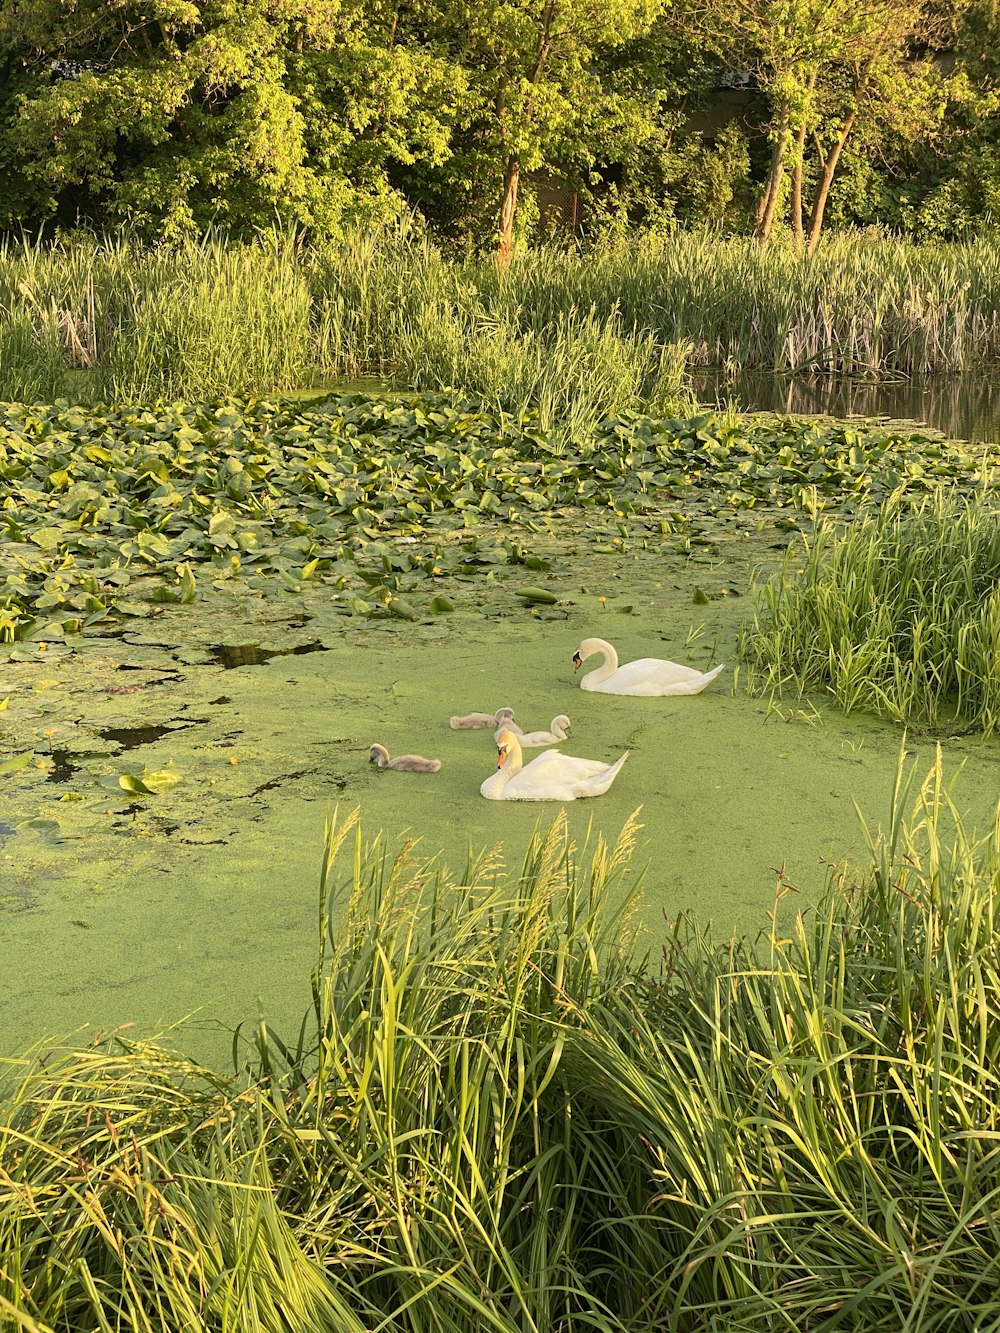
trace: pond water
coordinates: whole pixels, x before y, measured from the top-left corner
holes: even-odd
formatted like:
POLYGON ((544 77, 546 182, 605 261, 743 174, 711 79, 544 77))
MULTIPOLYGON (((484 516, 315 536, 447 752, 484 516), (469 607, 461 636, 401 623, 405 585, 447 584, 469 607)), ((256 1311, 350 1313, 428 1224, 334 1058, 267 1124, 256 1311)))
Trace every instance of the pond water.
POLYGON ((1000 376, 985 371, 977 377, 927 376, 896 380, 862 380, 823 375, 798 376, 743 372, 727 376, 718 367, 691 371, 693 388, 701 402, 732 402, 743 410, 890 418, 920 422, 954 439, 1000 443, 1000 376))

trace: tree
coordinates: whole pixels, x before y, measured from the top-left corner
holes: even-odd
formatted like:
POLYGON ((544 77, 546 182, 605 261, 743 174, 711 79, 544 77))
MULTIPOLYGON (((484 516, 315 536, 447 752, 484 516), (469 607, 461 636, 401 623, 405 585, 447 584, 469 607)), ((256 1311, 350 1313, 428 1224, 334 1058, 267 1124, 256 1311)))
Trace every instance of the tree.
POLYGON ((875 0, 865 11, 865 21, 847 34, 836 57, 824 73, 828 86, 822 91, 827 113, 812 134, 819 166, 805 244, 811 254, 818 243, 829 193, 842 152, 851 134, 860 124, 871 145, 887 132, 907 140, 928 139, 941 123, 945 111, 947 91, 955 76, 947 76, 934 58, 949 35, 947 20, 929 10, 925 0, 875 0))
POLYGON ((807 139, 827 117, 828 143, 824 152, 818 135, 813 140, 821 150, 819 177, 809 229, 809 246, 815 246, 830 186, 841 153, 858 117, 881 115, 909 123, 914 134, 931 127, 940 113, 941 99, 934 94, 940 77, 932 59, 914 60, 915 41, 929 44, 938 24, 925 0, 876 0, 860 7, 855 0, 693 0, 686 17, 725 60, 753 75, 770 103, 770 161, 758 204, 755 236, 765 245, 778 215, 787 165, 791 156, 793 229, 802 236, 802 165, 807 139))
POLYGON ((592 123, 603 107, 612 117, 623 113, 622 103, 606 98, 597 69, 599 52, 623 43, 648 30, 667 0, 479 0, 440 0, 436 24, 424 29, 427 36, 442 38, 456 64, 467 70, 475 99, 466 120, 467 139, 478 154, 488 154, 496 164, 498 197, 497 229, 500 264, 508 263, 512 251, 519 190, 523 175, 579 151, 581 124, 592 123))
POLYGON ((239 233, 285 220, 329 231, 353 208, 384 213, 402 206, 387 182, 386 162, 393 158, 440 160, 447 151, 455 72, 431 53, 393 44, 394 10, 367 0, 127 0, 111 5, 102 0, 7 0, 0 8, 0 47, 18 80, 0 134, 0 169, 10 202, 6 223, 55 215, 74 222, 79 214, 100 222, 130 222, 141 229, 167 235, 196 231, 216 221, 239 233))

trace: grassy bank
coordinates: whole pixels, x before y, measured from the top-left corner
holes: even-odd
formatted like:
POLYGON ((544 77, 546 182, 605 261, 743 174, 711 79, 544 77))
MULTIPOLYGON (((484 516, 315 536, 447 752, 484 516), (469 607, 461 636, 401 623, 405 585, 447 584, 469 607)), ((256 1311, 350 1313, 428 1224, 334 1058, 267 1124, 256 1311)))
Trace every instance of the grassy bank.
POLYGON ((780 574, 761 587, 754 619, 741 631, 741 655, 749 661, 748 685, 755 691, 829 692, 846 713, 859 707, 913 726, 977 729, 992 736, 1000 725, 1000 692, 997 669, 1000 646, 1000 513, 988 493, 963 498, 940 491, 913 506, 892 501, 845 528, 823 521, 780 574))
POLYGON ((501 275, 491 260, 450 262, 424 238, 395 233, 357 235, 319 249, 303 249, 279 234, 252 245, 228 246, 214 239, 179 249, 143 249, 124 240, 102 244, 79 238, 37 248, 6 242, 0 251, 0 398, 19 400, 139 401, 237 392, 262 393, 373 373, 417 389, 456 388, 508 413, 535 406, 544 424, 580 434, 606 415, 643 404, 655 413, 673 409, 681 398, 686 363, 866 373, 958 372, 1000 362, 1000 247, 988 240, 962 246, 918 245, 869 236, 830 238, 810 260, 776 246, 762 253, 750 242, 681 235, 661 243, 623 246, 580 257, 552 250, 525 252, 501 275))
POLYGON ((866 871, 832 881, 825 899, 786 936, 716 945, 691 921, 678 923, 652 983, 630 948, 626 913, 616 912, 634 830, 627 824, 617 847, 572 848, 561 821, 534 841, 519 873, 476 859, 457 878, 406 848, 395 858, 353 839, 349 820, 331 834, 323 875, 312 1005, 299 1034, 275 1034, 262 1024, 231 1076, 120 1038, 79 1053, 33 1052, 6 1071, 0 1105, 0 1318, 11 1329, 324 1327, 399 1330, 706 1329, 914 1330, 989 1327, 998 1318, 995 1194, 999 1048, 992 1020, 1000 998, 994 906, 1000 826, 980 842, 953 815, 938 768, 915 800, 901 777, 884 833, 872 834, 866 871))

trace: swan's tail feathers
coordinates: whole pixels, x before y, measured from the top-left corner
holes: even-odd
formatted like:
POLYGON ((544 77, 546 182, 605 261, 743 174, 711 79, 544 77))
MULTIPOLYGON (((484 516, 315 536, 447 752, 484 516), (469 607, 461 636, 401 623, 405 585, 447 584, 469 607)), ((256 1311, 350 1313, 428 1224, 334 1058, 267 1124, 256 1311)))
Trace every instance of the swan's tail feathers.
POLYGON ((605 773, 593 780, 592 794, 599 795, 607 791, 610 787, 628 758, 630 752, 625 752, 605 773))
POLYGON ((670 694, 680 696, 697 694, 703 691, 722 671, 725 667, 726 663, 721 663, 710 671, 691 680, 678 683, 669 689, 670 694))

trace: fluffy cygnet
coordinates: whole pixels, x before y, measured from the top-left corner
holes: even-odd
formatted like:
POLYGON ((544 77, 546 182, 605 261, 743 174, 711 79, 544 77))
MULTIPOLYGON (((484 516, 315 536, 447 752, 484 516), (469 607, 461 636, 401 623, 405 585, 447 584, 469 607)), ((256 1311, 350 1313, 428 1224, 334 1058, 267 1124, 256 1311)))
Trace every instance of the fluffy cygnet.
POLYGON ((517 736, 521 748, 537 748, 561 743, 567 739, 571 721, 567 715, 558 715, 552 719, 549 730, 543 729, 526 733, 516 726, 504 721, 495 734, 495 739, 499 742, 500 733, 507 729, 517 736))
POLYGON ((379 744, 372 744, 370 748, 370 762, 375 763, 381 769, 387 769, 406 772, 422 772, 431 773, 439 771, 442 765, 440 760, 434 759, 428 759, 418 755, 408 754, 391 759, 386 748, 379 744))
POLYGON ((510 725, 513 720, 513 710, 508 708, 500 708, 493 714, 481 712, 475 712, 462 716, 452 716, 449 723, 451 730, 496 728, 504 725, 510 725))

